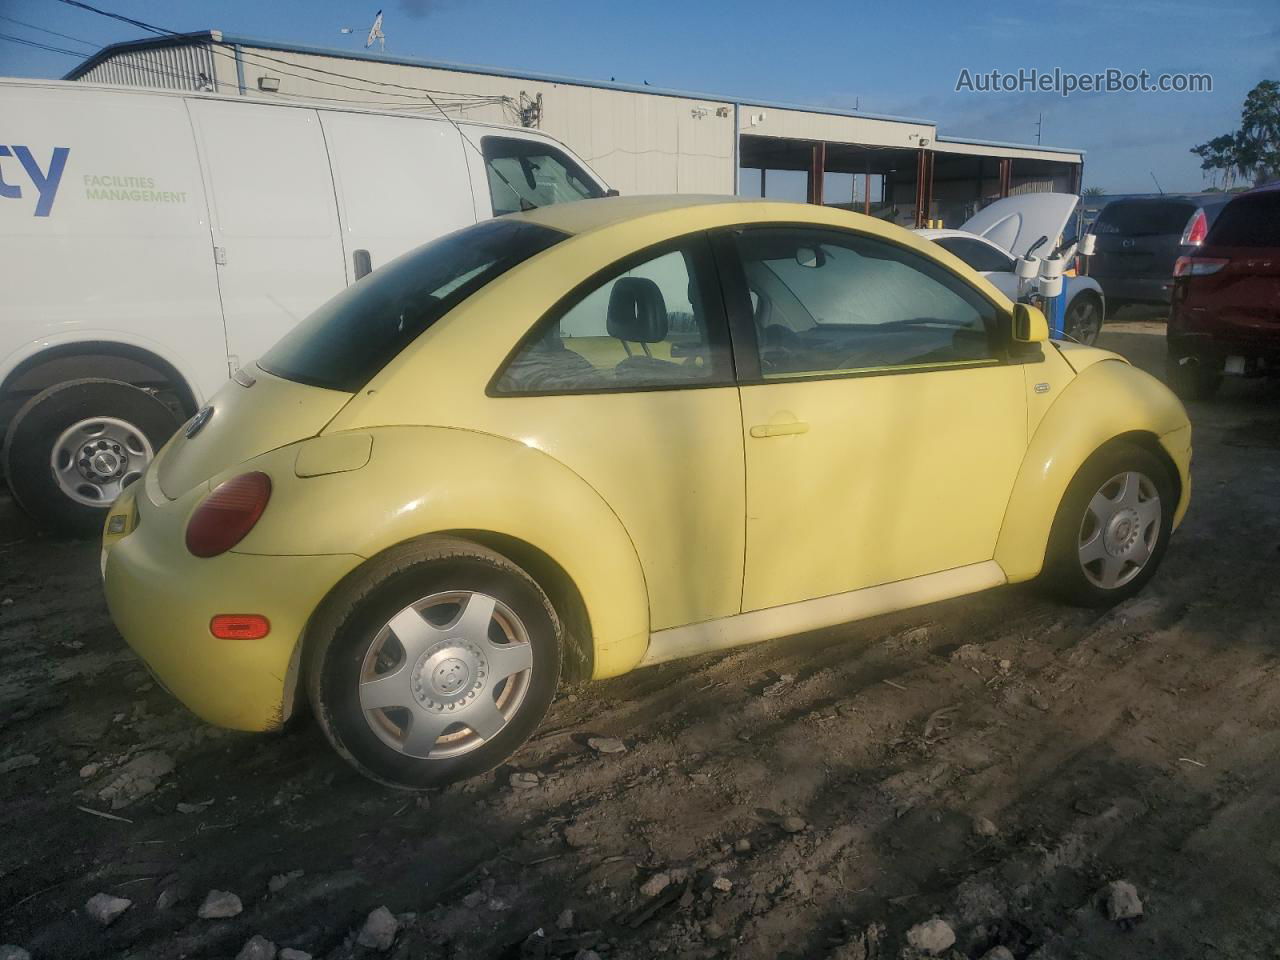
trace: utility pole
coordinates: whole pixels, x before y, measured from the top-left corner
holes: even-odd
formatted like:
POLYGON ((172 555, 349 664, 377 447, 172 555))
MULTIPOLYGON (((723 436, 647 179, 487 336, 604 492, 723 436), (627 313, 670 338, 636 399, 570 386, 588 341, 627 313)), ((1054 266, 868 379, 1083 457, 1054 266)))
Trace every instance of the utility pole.
POLYGON ((1036 122, 1037 134, 1036 133, 1037 141, 1037 145, 1041 145, 1041 140, 1043 120, 1043 114, 1040 113, 1036 122))

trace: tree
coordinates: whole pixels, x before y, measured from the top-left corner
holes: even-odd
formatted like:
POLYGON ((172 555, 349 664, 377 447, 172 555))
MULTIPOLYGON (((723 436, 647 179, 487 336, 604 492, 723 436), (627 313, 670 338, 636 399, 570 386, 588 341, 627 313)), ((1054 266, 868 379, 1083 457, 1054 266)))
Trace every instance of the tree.
POLYGON ((1230 189, 1237 176, 1244 181, 1251 177, 1258 185, 1280 176, 1280 81, 1266 80, 1261 82, 1246 96, 1242 110, 1241 125, 1238 130, 1224 134, 1191 148, 1191 152, 1201 157, 1201 169, 1216 178, 1221 175, 1224 189, 1230 189))
POLYGON ((1106 194, 1104 187, 1092 186, 1082 190, 1082 197, 1087 198, 1093 198, 1102 196, 1106 194))

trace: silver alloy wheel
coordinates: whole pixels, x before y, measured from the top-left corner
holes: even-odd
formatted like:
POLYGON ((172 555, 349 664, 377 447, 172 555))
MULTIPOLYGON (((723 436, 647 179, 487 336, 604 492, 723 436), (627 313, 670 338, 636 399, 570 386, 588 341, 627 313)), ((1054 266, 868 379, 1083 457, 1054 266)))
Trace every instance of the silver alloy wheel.
POLYGON ((442 759, 470 752, 497 735, 515 715, 529 690, 533 666, 533 653, 526 628, 510 608, 496 598, 480 593, 460 591, 430 595, 401 610, 379 631, 364 658, 359 683, 359 700, 370 728, 386 744, 404 755, 422 759, 442 759))
POLYGON ((1101 320, 1096 302, 1087 295, 1072 304, 1065 317, 1065 329, 1067 333, 1083 344, 1090 345, 1096 341, 1101 329, 1101 320))
POLYGON ((1150 478, 1139 472, 1131 471, 1116 475, 1105 482, 1089 502, 1080 528, 1079 541, 1079 558, 1083 571, 1091 583, 1105 590, 1116 589, 1131 581, 1145 567, 1155 548, 1160 532, 1162 508, 1158 489, 1150 478))
POLYGON ((77 503, 92 507, 104 507, 110 505, 124 489, 139 478, 154 455, 151 444, 140 429, 127 421, 108 417, 81 420, 69 427, 59 436, 52 449, 50 462, 55 479, 62 492, 77 503))

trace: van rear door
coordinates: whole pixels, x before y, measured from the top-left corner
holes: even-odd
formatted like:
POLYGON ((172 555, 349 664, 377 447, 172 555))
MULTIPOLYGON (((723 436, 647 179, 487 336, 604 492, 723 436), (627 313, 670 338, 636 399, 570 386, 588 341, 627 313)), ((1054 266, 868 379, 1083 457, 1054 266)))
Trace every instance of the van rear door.
POLYGON ((315 110, 272 105, 191 98, 186 101, 197 137, 207 192, 228 352, 233 365, 251 362, 311 311, 344 288, 347 280, 332 178, 320 122, 315 110))
POLYGON ((432 239, 476 222, 470 181, 463 152, 464 145, 456 128, 446 121, 321 110, 319 114, 329 152, 338 200, 345 259, 350 280, 359 278, 357 251, 366 251, 373 269, 432 239))

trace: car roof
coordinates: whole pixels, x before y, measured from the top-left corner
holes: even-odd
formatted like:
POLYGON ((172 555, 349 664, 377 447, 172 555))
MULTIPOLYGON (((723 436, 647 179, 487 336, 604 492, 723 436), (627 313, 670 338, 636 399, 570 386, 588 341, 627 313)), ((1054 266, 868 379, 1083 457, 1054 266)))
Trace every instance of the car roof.
MULTIPOLYGON (((650 195, 588 199, 550 205, 526 212, 509 216, 575 235, 589 232, 626 221, 668 212, 727 204, 760 203, 760 199, 739 198, 734 196, 681 194, 677 195, 650 195)), ((805 205, 777 203, 778 208, 805 205)))

